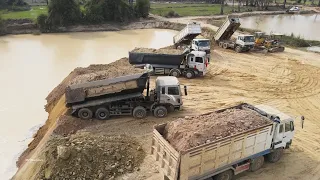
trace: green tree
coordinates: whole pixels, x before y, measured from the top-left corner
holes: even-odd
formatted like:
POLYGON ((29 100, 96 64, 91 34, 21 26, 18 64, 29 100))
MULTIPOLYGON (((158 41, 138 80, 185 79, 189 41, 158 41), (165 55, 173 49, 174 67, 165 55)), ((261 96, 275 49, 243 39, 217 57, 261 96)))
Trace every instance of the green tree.
POLYGON ((148 17, 150 8, 150 1, 148 0, 137 0, 136 2, 135 9, 137 16, 137 17, 141 17, 145 18, 148 17))
POLYGON ((37 18, 37 24, 40 29, 42 32, 47 30, 49 27, 47 22, 48 16, 44 14, 40 14, 37 18))
POLYGON ((224 13, 224 0, 221 0, 221 5, 220 14, 223 15, 224 13))
POLYGON ((92 23, 95 23, 105 21, 123 22, 134 18, 134 12, 132 8, 127 1, 121 0, 91 0, 86 3, 85 8, 85 16, 88 21, 92 23))
POLYGON ((52 0, 49 2, 48 11, 48 19, 47 21, 49 25, 54 26, 62 26, 67 25, 74 24, 79 22, 81 18, 81 13, 79 4, 74 0, 52 0))
POLYGON ((1 16, 1 13, 0 16, 0 35, 5 33, 5 26, 4 21, 1 16))

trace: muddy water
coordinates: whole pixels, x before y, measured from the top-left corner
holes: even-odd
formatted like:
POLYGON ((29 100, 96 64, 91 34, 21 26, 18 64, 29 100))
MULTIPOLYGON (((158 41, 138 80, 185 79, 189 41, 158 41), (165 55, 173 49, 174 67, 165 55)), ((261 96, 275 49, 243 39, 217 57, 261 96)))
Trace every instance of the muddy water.
POLYGON ((8 179, 16 172, 15 162, 20 154, 31 140, 32 135, 47 118, 47 114, 44 110, 45 98, 50 91, 57 85, 75 68, 81 66, 87 66, 94 63, 100 63, 104 64, 109 63, 122 57, 127 57, 129 51, 136 47, 141 47, 158 48, 172 44, 172 38, 176 31, 168 30, 160 30, 134 30, 114 32, 77 33, 53 34, 37 36, 31 35, 21 35, 0 37, 0 81, 1 85, 0 96, 0 119, 2 124, 0 128, 0 179, 8 179))
POLYGON ((254 29, 258 29, 267 33, 273 32, 277 32, 289 35, 292 33, 297 36, 299 36, 309 40, 320 40, 320 14, 309 14, 307 15, 285 15, 263 16, 257 16, 247 17, 241 18, 241 27, 254 29))

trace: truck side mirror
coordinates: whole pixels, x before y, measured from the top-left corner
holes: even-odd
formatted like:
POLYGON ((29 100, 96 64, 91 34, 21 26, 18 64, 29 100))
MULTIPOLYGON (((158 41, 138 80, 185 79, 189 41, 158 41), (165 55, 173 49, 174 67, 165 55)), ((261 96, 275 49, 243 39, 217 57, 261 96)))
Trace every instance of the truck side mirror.
POLYGON ((301 116, 301 122, 302 128, 303 130, 304 120, 305 120, 304 116, 301 116))
POLYGON ((184 90, 186 97, 187 95, 187 86, 184 86, 184 90))

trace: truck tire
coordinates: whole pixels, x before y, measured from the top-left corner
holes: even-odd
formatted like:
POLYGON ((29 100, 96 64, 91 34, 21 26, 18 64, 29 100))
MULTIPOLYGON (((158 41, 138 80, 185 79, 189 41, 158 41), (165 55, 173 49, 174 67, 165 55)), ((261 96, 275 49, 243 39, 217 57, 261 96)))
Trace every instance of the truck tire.
POLYGON ((88 120, 92 118, 93 117, 93 113, 90 109, 86 108, 83 108, 79 110, 78 113, 78 117, 84 120, 88 120))
POLYGON ((223 48, 223 42, 219 42, 219 47, 223 48))
POLYGON ((241 47, 240 46, 236 46, 235 51, 238 53, 242 52, 241 51, 241 47))
POLYGON ((138 106, 134 108, 133 113, 134 114, 132 114, 134 118, 141 119, 145 118, 147 116, 147 112, 145 108, 141 106, 138 106))
POLYGON ((170 76, 173 76, 178 78, 181 74, 181 72, 177 69, 172 69, 170 73, 170 76))
POLYGON ((185 73, 185 77, 189 79, 192 79, 195 75, 193 71, 189 70, 185 73))
POLYGON ((162 118, 167 116, 168 111, 167 111, 166 107, 162 106, 159 106, 155 108, 154 112, 154 116, 158 118, 162 118))
POLYGON ((108 109, 104 108, 101 108, 97 109, 95 113, 95 117, 99 120, 105 120, 110 118, 110 113, 108 109))
POLYGON ((264 156, 259 156, 261 157, 258 157, 252 160, 251 164, 250 165, 250 171, 254 172, 255 171, 256 171, 262 167, 264 163, 264 156))
POLYGON ((274 151, 267 155, 267 158, 269 162, 274 163, 280 160, 283 154, 283 148, 277 148, 279 149, 275 149, 274 151))
POLYGON ((232 180, 233 176, 233 172, 232 170, 229 170, 225 171, 213 177, 213 180, 232 180))
POLYGON ((226 49, 228 48, 228 44, 227 43, 223 43, 223 48, 226 49))

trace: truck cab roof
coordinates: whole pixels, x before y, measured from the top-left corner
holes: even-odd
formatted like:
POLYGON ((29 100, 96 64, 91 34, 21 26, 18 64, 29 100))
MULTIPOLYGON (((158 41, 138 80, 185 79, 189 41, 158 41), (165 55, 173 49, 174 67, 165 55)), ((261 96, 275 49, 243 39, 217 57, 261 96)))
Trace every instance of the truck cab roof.
POLYGON ((274 108, 267 105, 266 105, 260 104, 262 105, 258 105, 254 106, 261 110, 269 114, 278 116, 279 117, 281 122, 288 122, 292 120, 293 118, 282 112, 274 108))
POLYGON ((206 56, 206 52, 202 51, 191 51, 191 54, 193 54, 198 57, 202 57, 206 56))
POLYGON ((179 82, 177 78, 172 76, 160 76, 162 77, 157 77, 156 82, 157 86, 175 86, 179 85, 179 82))

